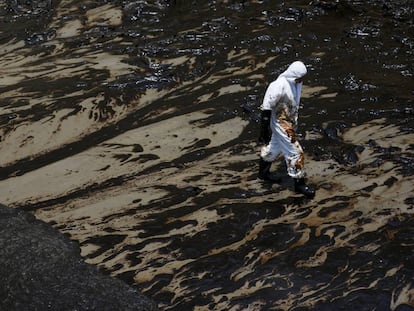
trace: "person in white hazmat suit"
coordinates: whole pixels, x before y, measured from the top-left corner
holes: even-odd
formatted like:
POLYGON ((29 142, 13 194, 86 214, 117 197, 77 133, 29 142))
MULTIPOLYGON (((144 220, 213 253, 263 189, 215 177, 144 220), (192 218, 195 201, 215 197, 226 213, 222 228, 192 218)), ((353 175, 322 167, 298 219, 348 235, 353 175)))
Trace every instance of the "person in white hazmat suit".
POLYGON ((274 81, 267 88, 261 107, 261 128, 259 141, 266 144, 261 149, 258 178, 262 180, 270 182, 277 182, 270 172, 270 168, 273 161, 281 154, 283 155, 287 166, 287 172, 294 180, 294 187, 296 192, 303 194, 308 197, 313 197, 316 191, 305 183, 304 158, 304 153, 302 148, 296 137, 295 132, 297 124, 302 85, 302 81, 307 72, 306 66, 301 61, 295 61, 274 81))

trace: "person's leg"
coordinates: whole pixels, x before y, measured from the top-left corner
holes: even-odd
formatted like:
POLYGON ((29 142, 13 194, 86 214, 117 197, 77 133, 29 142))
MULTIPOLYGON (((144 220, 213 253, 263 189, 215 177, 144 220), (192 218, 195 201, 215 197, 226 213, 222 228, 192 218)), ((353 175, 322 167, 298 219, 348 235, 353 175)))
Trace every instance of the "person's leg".
POLYGON ((272 163, 280 153, 280 151, 275 134, 272 134, 270 141, 266 146, 262 147, 261 152, 259 163, 259 168, 258 179, 268 182, 279 182, 281 179, 277 178, 270 173, 270 170, 272 163))
POLYGON ((259 169, 258 178, 261 180, 269 182, 277 182, 277 180, 274 180, 272 174, 271 176, 270 170, 272 163, 273 162, 268 162, 262 159, 264 158, 260 157, 259 162, 259 169))
POLYGON ((294 186, 295 192, 300 193, 308 197, 308 198, 312 198, 314 197, 316 192, 315 189, 307 184, 306 183, 304 178, 294 178, 294 186))
POLYGON ((315 194, 315 190, 310 186, 306 184, 304 177, 305 177, 304 162, 304 153, 302 148, 298 141, 296 140, 293 129, 284 129, 287 127, 285 123, 282 127, 278 127, 277 131, 279 135, 280 139, 280 149, 284 156, 286 162, 288 175, 292 177, 294 181, 294 187, 296 192, 303 194, 308 197, 313 197, 315 194))

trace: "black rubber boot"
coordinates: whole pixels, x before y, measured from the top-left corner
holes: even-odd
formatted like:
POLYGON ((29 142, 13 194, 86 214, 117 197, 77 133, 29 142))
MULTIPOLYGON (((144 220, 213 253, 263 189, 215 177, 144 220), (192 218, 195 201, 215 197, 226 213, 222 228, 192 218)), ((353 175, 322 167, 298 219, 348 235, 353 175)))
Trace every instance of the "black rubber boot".
POLYGON ((276 183, 280 182, 280 179, 277 178, 270 173, 270 168, 272 164, 272 162, 268 162, 260 158, 259 165, 259 171, 258 178, 263 181, 267 182, 276 183))
POLYGON ((304 178, 300 178, 300 179, 295 178, 294 181, 294 187, 296 192, 304 195, 309 198, 313 198, 315 195, 315 190, 313 187, 309 186, 305 183, 304 178))

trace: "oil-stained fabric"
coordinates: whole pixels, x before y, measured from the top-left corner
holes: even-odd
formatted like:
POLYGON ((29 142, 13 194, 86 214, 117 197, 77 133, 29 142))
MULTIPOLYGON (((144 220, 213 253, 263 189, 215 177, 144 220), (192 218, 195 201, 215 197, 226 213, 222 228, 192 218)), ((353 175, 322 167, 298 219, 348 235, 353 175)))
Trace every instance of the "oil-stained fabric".
POLYGON ((297 126, 298 114, 301 93, 302 83, 295 82, 295 79, 302 78, 307 72, 305 65, 301 61, 296 61, 289 66, 287 70, 268 86, 261 107, 262 110, 271 110, 271 122, 272 136, 268 145, 264 146, 261 150, 261 156, 265 161, 270 162, 274 161, 278 155, 283 154, 287 165, 287 171, 290 176, 294 178, 301 178, 305 176, 304 167, 304 153, 300 144, 296 139, 295 130, 297 126))

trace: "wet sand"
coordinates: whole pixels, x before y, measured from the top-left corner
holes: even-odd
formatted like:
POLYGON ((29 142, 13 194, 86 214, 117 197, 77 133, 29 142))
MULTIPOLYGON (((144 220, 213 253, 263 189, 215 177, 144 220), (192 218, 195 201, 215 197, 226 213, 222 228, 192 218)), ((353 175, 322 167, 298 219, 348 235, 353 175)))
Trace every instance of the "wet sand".
MULTIPOLYGON (((0 195, 2 204, 27 210, 79 243, 83 258, 153 298, 162 310, 338 310, 344 307, 357 310, 414 310, 413 229, 413 147, 414 141, 412 99, 412 23, 400 12, 371 4, 366 9, 353 2, 330 5, 323 2, 275 5, 254 1, 248 5, 227 1, 194 6, 178 1, 174 4, 165 2, 99 5, 89 0, 79 9, 75 2, 66 0, 48 8, 50 21, 24 34, 17 27, 11 38, 0 27, 0 118, 1 122, 0 195), (261 184, 256 178, 260 146, 257 142, 259 106, 267 84, 295 58, 303 59, 311 72, 304 86, 299 128, 300 139, 304 147, 309 182, 317 187, 316 198, 309 200, 294 193, 292 181, 286 176, 282 159, 274 163, 273 170, 283 178, 280 184, 261 184)), ((0 1, 0 10, 6 13, 1 25, 23 23, 36 18, 40 5, 11 14, 0 1)))

